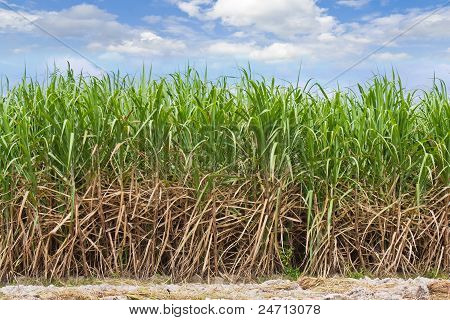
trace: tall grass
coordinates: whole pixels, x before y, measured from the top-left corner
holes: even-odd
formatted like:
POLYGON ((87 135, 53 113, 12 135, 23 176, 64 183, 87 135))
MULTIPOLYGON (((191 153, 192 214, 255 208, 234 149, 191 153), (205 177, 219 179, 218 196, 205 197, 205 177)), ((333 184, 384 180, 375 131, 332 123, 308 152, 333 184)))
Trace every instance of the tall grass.
POLYGON ((308 84, 304 87, 277 84, 274 80, 256 80, 244 69, 241 78, 231 83, 224 77, 213 82, 189 68, 185 73, 175 73, 161 79, 153 79, 144 72, 141 77, 106 75, 100 78, 77 76, 70 70, 65 74, 54 73, 42 84, 25 78, 0 99, 0 279, 11 279, 18 275, 46 277, 127 275, 147 277, 157 273, 169 274, 176 279, 185 279, 195 274, 203 276, 225 275, 258 276, 281 271, 288 251, 291 265, 307 273, 320 275, 341 274, 361 270, 377 274, 425 272, 431 270, 450 271, 449 209, 450 197, 450 105, 445 83, 437 81, 430 91, 413 93, 405 90, 398 76, 376 77, 354 90, 338 90, 329 95, 317 84, 308 84))

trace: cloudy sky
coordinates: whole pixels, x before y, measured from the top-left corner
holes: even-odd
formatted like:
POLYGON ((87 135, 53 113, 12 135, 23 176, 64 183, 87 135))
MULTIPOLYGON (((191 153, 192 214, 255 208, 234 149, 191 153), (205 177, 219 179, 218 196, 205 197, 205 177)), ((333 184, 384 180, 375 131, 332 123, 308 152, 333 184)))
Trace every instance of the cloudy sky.
POLYGON ((67 1, 45 0, 36 1, 0 0, 0 77, 18 80, 26 67, 28 73, 39 77, 45 74, 46 66, 63 68, 68 60, 75 70, 97 75, 106 70, 120 70, 127 73, 136 73, 144 65, 153 67, 154 73, 162 75, 184 68, 188 63, 202 69, 207 65, 210 76, 235 75, 239 67, 250 64, 255 73, 292 81, 296 79, 300 66, 302 79, 312 78, 326 84, 363 57, 384 45, 386 46, 331 83, 345 86, 369 79, 375 73, 389 72, 393 66, 402 76, 410 88, 429 86, 434 74, 448 83, 450 79, 450 1, 388 0, 161 0, 127 0, 67 1))

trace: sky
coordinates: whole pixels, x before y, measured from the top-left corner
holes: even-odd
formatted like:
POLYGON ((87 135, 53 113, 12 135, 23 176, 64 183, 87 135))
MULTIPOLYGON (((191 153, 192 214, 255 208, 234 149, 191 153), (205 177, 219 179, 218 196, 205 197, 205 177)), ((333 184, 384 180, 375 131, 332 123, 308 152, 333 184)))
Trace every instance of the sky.
POLYGON ((37 78, 45 76, 46 71, 55 67, 63 71, 69 62, 74 71, 97 76, 105 72, 120 70, 121 73, 138 74, 143 66, 152 67, 153 73, 161 76, 193 66, 202 71, 207 67, 209 78, 238 75, 240 68, 250 66, 254 74, 294 82, 300 73, 301 82, 312 79, 330 87, 341 86, 349 87, 368 80, 375 74, 390 73, 393 68, 400 74, 405 84, 412 89, 430 87, 434 76, 448 83, 450 79, 450 1, 388 0, 162 0, 102 0, 90 1, 22 0, 0 0, 0 77, 14 82, 19 80, 24 72, 37 78))

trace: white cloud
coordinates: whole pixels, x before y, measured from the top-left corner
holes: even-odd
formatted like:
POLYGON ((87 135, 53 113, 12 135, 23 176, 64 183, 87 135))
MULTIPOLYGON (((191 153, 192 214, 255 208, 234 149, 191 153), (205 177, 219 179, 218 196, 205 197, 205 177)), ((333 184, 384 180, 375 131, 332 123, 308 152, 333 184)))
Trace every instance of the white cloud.
MULTIPOLYGON (((306 58, 310 61, 332 61, 337 59, 341 62, 350 61, 362 56, 374 48, 383 44, 419 21, 423 21, 387 47, 403 47, 402 52, 383 52, 373 56, 375 60, 387 62, 392 61, 400 62, 411 58, 410 47, 432 43, 450 37, 450 28, 445 27, 450 24, 450 9, 445 9, 429 17, 431 11, 414 10, 401 14, 395 14, 374 18, 366 22, 343 24, 339 24, 332 30, 326 32, 304 35, 299 35, 289 38, 285 41, 272 37, 259 36, 252 35, 253 43, 236 42, 225 40, 219 40, 208 46, 207 52, 214 55, 228 56, 268 62, 281 61, 289 61, 306 58)), ((243 28, 229 35, 235 39, 245 35, 247 29, 243 28)))
POLYGON ((179 9, 185 12, 190 16, 198 18, 202 18, 201 7, 204 5, 208 5, 212 3, 212 1, 208 0, 189 0, 191 1, 187 1, 179 2, 178 5, 179 9))
POLYGON ((331 33, 323 33, 319 35, 318 36, 318 40, 322 42, 334 41, 337 38, 336 35, 335 35, 331 33))
POLYGON ((269 62, 278 62, 296 59, 302 55, 307 53, 307 49, 302 48, 296 45, 289 43, 282 43, 278 42, 265 46, 259 46, 254 43, 239 43, 220 41, 210 45, 207 49, 208 53, 218 56, 232 56, 238 58, 269 62))
POLYGON ((100 47, 105 49, 109 52, 113 52, 127 54, 144 56, 142 55, 161 55, 167 53, 172 53, 179 52, 185 49, 185 45, 182 41, 166 39, 163 38, 150 31, 145 31, 140 33, 138 37, 130 40, 124 40, 106 45, 105 47, 100 47))
POLYGON ((142 20, 150 24, 153 24, 161 22, 163 19, 163 17, 155 15, 150 15, 142 18, 142 20))
POLYGON ((209 53, 220 56, 225 55, 232 55, 238 57, 242 57, 246 58, 255 48, 255 44, 235 43, 223 41, 219 41, 208 46, 207 51, 209 53))
POLYGON ((376 60, 387 61, 395 61, 402 60, 410 58, 410 55, 404 52, 397 53, 387 52, 383 52, 373 55, 373 56, 376 60))
POLYGON ((268 32, 281 37, 288 37, 303 34, 319 33, 330 31, 334 26, 336 22, 334 17, 327 15, 324 9, 320 8, 314 0, 280 0, 276 1, 270 0, 219 0, 215 2, 204 0, 193 0, 178 2, 178 7, 189 15, 196 18, 214 20, 219 19, 226 25, 234 27, 246 27, 264 32, 268 32))
POLYGON ((119 53, 115 52, 106 52, 104 53, 100 54, 98 58, 105 61, 116 62, 121 62, 125 60, 125 57, 119 53))
POLYGON ((113 36, 117 33, 122 34, 122 25, 116 21, 116 16, 105 11, 93 5, 87 4, 81 4, 59 11, 39 12, 39 17, 36 21, 41 27, 57 36, 63 36, 65 37, 72 36, 76 37, 81 36, 85 36, 89 37, 92 33, 96 37, 109 36, 113 36))
MULTIPOLYGON (((419 40, 420 44, 450 37, 450 8, 444 9, 430 16, 431 10, 409 10, 404 13, 400 13, 383 16, 374 15, 360 22, 348 23, 339 23, 334 17, 328 16, 324 10, 313 0, 282 0, 278 1, 264 0, 219 0, 215 1, 205 0, 176 1, 179 8, 192 16, 204 21, 211 21, 220 20, 224 24, 232 27, 230 37, 235 38, 252 38, 253 44, 246 44, 231 42, 226 38, 216 39, 215 43, 209 46, 208 53, 217 54, 243 56, 247 58, 267 61, 280 60, 290 60, 307 56, 311 59, 331 59, 348 57, 352 59, 367 52, 371 49, 382 44, 408 29, 414 24, 419 23, 388 46, 415 45, 411 40, 419 40)), ((369 1, 364 0, 340 1, 342 5, 361 6, 369 1)))
MULTIPOLYGON (((160 32, 144 27, 135 27, 119 22, 117 16, 90 4, 81 4, 59 11, 42 11, 20 12, 56 36, 70 43, 74 40, 106 59, 109 53, 115 54, 108 57, 112 59, 128 55, 143 57, 154 56, 182 56, 187 53, 191 57, 203 57, 205 53, 215 55, 243 57, 247 59, 265 61, 285 61, 307 57, 311 59, 332 59, 359 56, 373 47, 383 43, 418 21, 426 19, 396 41, 392 46, 404 43, 411 43, 411 39, 417 39, 421 43, 437 39, 448 39, 450 35, 450 9, 446 8, 428 18, 430 11, 416 9, 401 13, 377 17, 356 23, 339 23, 336 18, 328 15, 324 9, 320 8, 315 0, 183 0, 173 0, 181 10, 198 19, 197 24, 209 25, 206 31, 193 28, 192 20, 186 18, 171 16, 162 18, 158 16, 147 16, 142 19, 154 25, 160 32), (215 36, 210 24, 219 21, 230 27, 230 33, 225 36, 215 36), (253 43, 244 43, 239 39, 252 39, 253 43)), ((42 36, 42 32, 23 19, 19 19, 14 12, 0 9, 0 32, 29 33, 42 36)), ((348 3, 365 1, 343 1, 348 3)))
MULTIPOLYGON (((177 36, 181 38, 192 40, 193 38, 197 38, 201 33, 199 30, 195 30, 192 24, 192 20, 184 17, 174 16, 169 16, 164 18, 158 26, 161 31, 172 36, 177 36)), ((207 25, 202 25, 203 28, 207 28, 207 25)))
POLYGON ((35 49, 36 49, 37 45, 33 44, 29 45, 28 45, 20 47, 13 48, 12 51, 15 54, 19 54, 28 53, 35 49))
POLYGON ((242 38, 246 37, 246 33, 242 31, 237 31, 239 32, 235 32, 231 35, 234 37, 238 38, 242 38))
POLYGON ((290 43, 274 43, 270 45, 259 50, 254 50, 256 51, 251 52, 250 57, 256 60, 259 60, 271 62, 277 62, 285 60, 291 60, 300 56, 302 52, 301 52, 300 48, 290 43))
MULTIPOLYGON (((163 38, 151 30, 139 27, 134 27, 118 22, 116 16, 91 4, 81 4, 59 11, 34 11, 30 13, 22 12, 26 17, 51 34, 63 40, 75 38, 78 41, 84 41, 87 48, 99 51, 121 53, 136 55, 164 55, 179 54, 181 50, 185 48, 185 44, 180 40, 163 38)), ((0 10, 0 31, 7 32, 21 32, 42 35, 42 31, 37 28, 24 19, 20 19, 13 11, 5 10, 0 10)))
POLYGON ((432 11, 415 10, 402 14, 393 14, 386 16, 379 17, 361 24, 356 24, 352 26, 351 33, 370 38, 375 43, 380 43, 398 35, 411 27, 413 28, 401 36, 397 42, 414 39, 420 40, 421 43, 428 40, 439 39, 448 39, 450 36, 450 8, 447 7, 436 13, 431 15, 432 11))
POLYGON ((25 12, 19 11, 19 14, 10 10, 0 9, 0 33, 5 32, 27 32, 32 30, 33 28, 29 21, 34 21, 38 19, 38 16, 25 12))
POLYGON ((354 8, 360 8, 367 5, 371 0, 340 0, 336 2, 338 3, 337 4, 354 8))
POLYGON ((55 36, 60 37, 80 37, 84 38, 97 37, 112 37, 123 34, 124 26, 117 21, 117 17, 93 5, 87 4, 81 4, 59 11, 34 11, 30 12, 20 11, 18 15, 15 11, 0 9, 0 31, 7 32, 33 32, 42 34, 42 31, 37 28, 33 23, 55 36))

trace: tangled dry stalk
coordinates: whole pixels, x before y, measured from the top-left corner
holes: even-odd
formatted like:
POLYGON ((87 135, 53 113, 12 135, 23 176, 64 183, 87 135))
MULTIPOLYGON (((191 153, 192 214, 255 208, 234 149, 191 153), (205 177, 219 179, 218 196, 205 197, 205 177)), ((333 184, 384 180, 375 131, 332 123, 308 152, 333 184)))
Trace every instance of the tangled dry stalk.
MULTIPOLYGON (((306 273, 324 275, 345 274, 354 270, 366 270, 372 274, 383 275, 397 273, 418 273, 430 270, 449 271, 448 250, 448 189, 438 190, 420 208, 397 201, 389 206, 367 198, 358 200, 350 194, 336 210, 333 224, 328 231, 326 217, 316 214, 314 233, 308 230, 306 222, 308 206, 298 190, 291 188, 282 191, 259 189, 257 200, 250 200, 248 194, 255 191, 248 184, 225 190, 213 189, 201 204, 192 189, 165 185, 161 183, 142 183, 122 187, 93 185, 85 194, 76 196, 74 216, 58 214, 51 205, 31 208, 25 190, 22 197, 7 205, 17 214, 1 218, 2 233, 0 269, 0 278, 10 280, 17 276, 56 278, 81 275, 88 276, 126 275, 143 278, 158 274, 167 274, 178 280, 185 279, 197 274, 206 277, 229 275, 252 277, 271 274, 282 271, 281 256, 285 248, 295 248, 294 261, 306 273)), ((63 203, 66 196, 46 187, 39 189, 38 197, 48 203, 63 203)))

